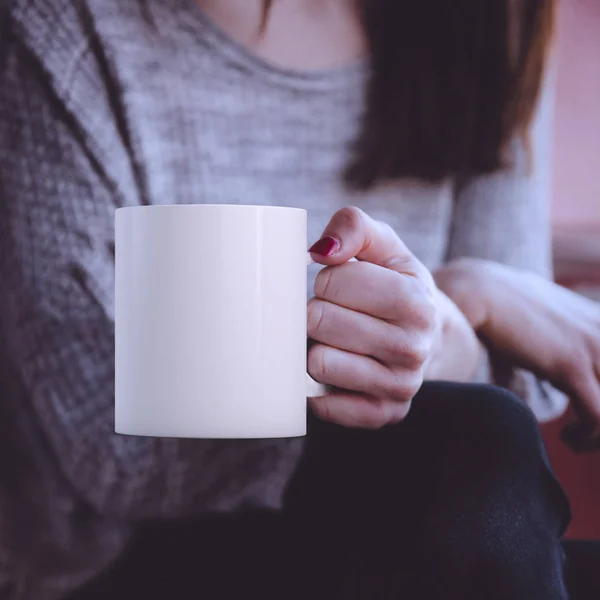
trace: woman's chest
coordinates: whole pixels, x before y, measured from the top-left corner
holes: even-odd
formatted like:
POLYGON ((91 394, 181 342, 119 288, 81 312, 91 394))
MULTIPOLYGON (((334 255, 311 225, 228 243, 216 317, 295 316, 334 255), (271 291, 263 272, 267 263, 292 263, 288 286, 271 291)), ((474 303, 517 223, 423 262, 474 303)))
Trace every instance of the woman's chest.
POLYGON ((450 185, 431 186, 409 181, 383 185, 364 193, 353 192, 343 184, 343 174, 353 143, 358 135, 364 110, 359 76, 354 90, 347 86, 327 87, 326 82, 318 84, 253 78, 221 63, 212 55, 187 59, 181 55, 170 63, 164 56, 158 65, 136 53, 122 56, 116 65, 122 96, 123 116, 131 136, 132 162, 138 165, 142 199, 151 204, 247 204, 304 207, 309 215, 308 243, 317 240, 334 212, 347 205, 357 206, 373 217, 391 225, 416 255, 430 268, 436 268, 445 257, 451 221, 452 197, 450 185))
POLYGON ((212 111, 180 106, 167 119, 170 123, 165 132, 165 121, 140 127, 137 150, 143 163, 147 201, 154 204, 245 204, 291 206, 307 209, 309 217, 308 242, 316 241, 334 213, 345 206, 355 205, 374 218, 386 222, 400 235, 411 250, 430 268, 438 266, 444 259, 450 231, 452 199, 451 185, 427 186, 414 182, 401 182, 379 186, 367 192, 355 192, 348 189, 342 180, 350 136, 338 125, 336 132, 317 126, 305 116, 294 114, 293 107, 280 108, 271 119, 261 118, 260 109, 249 110, 241 109, 239 113, 212 111))

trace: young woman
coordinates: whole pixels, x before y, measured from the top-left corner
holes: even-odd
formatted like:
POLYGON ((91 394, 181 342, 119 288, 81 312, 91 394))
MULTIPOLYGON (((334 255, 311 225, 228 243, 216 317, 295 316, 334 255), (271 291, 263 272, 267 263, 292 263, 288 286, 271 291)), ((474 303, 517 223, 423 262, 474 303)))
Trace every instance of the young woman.
POLYGON ((173 597, 231 598, 246 593, 284 598, 566 598, 560 537, 570 517, 566 500, 549 467, 531 406, 541 419, 561 411, 564 399, 547 383, 488 354, 465 316, 434 283, 432 273, 461 257, 472 256, 547 274, 549 270, 548 197, 545 182, 549 105, 541 91, 554 4, 540 0, 464 2, 197 0, 16 0, 3 8, 0 60, 0 355, 1 359, 0 598, 46 600, 65 596, 126 598, 163 592, 173 597), (309 370, 314 377, 338 391, 312 403, 311 432, 306 440, 240 441, 181 441, 117 437, 113 432, 114 208, 123 205, 202 202, 293 205, 309 209, 313 257, 327 267, 316 276, 309 306, 309 370))

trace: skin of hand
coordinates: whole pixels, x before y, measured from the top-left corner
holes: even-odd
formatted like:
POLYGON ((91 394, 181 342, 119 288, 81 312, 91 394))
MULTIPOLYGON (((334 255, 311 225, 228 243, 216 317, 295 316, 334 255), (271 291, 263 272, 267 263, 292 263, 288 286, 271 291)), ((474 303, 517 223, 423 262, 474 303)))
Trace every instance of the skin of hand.
POLYGON ((433 376, 448 374, 448 378, 460 378, 461 368, 467 376, 474 371, 478 355, 474 349, 471 364, 465 367, 465 360, 455 374, 442 360, 441 353, 460 355, 456 348, 451 352, 444 350, 444 335, 459 339, 461 331, 473 348, 477 348, 475 334, 456 306, 438 290, 429 271, 409 250, 389 225, 374 220, 357 208, 347 207, 334 214, 321 239, 310 249, 313 260, 325 266, 317 276, 314 288, 315 295, 308 304, 308 335, 312 342, 308 354, 308 371, 313 378, 331 387, 331 394, 311 400, 311 407, 319 418, 349 427, 377 428, 403 420, 409 411, 412 400, 430 371, 433 376))
POLYGON ((487 261, 472 259, 461 259, 448 265, 435 274, 436 283, 460 308, 472 326, 492 347, 506 356, 516 364, 532 371, 552 383, 571 397, 581 419, 597 428, 600 424, 600 304, 559 286, 537 275, 487 261))
POLYGON ((464 382, 472 382, 475 376, 477 368, 483 359, 484 348, 473 328, 457 305, 442 291, 436 287, 435 292, 437 311, 436 333, 433 350, 425 366, 425 380, 464 382))

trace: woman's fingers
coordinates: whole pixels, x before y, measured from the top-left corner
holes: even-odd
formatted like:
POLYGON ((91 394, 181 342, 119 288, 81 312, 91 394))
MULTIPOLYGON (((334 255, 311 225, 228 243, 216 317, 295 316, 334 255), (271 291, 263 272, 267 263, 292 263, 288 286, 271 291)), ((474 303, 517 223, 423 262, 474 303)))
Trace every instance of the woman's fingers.
POLYGON ((435 326, 436 309, 434 297, 426 281, 418 278, 403 276, 396 272, 371 263, 361 262, 350 262, 334 267, 328 267, 320 271, 315 281, 314 289, 315 297, 341 306, 385 320, 400 326, 405 325, 428 332, 435 326))
POLYGON ((432 282, 432 278, 429 272, 410 251, 389 225, 376 221, 357 208, 353 207, 347 207, 335 213, 325 230, 321 239, 311 250, 314 259, 321 264, 328 265, 339 265, 354 257, 361 261, 372 263, 409 276, 422 277, 432 282))
POLYGON ((308 370, 311 377, 323 384, 346 390, 363 394, 371 398, 381 398, 388 399, 396 403, 405 403, 411 400, 417 392, 421 384, 420 372, 401 368, 393 369, 387 367, 370 357, 357 354, 322 344, 313 344, 308 353, 308 370))
POLYGON ((410 403, 401 404, 387 399, 371 399, 363 396, 346 393, 340 393, 318 398, 313 398, 309 400, 312 410, 320 419, 338 424, 347 427, 369 429, 378 429, 390 424, 401 422, 409 412, 410 403))
POLYGON ((437 329, 437 317, 433 278, 426 268, 409 250, 388 225, 375 221, 357 208, 345 208, 336 213, 325 230, 322 239, 310 249, 313 260, 327 267, 318 275, 315 286, 315 300, 311 301, 308 311, 309 336, 319 342, 310 349, 308 359, 309 372, 316 380, 344 391, 311 401, 318 416, 349 426, 376 427, 401 420, 406 416, 410 403, 423 381, 423 368, 430 354, 437 329), (356 258, 358 262, 347 263, 352 258, 356 258))
POLYGON ((594 451, 600 448, 600 370, 575 381, 569 386, 558 386, 571 397, 574 410, 578 418, 577 422, 567 426, 563 431, 563 440, 577 451, 594 451))
POLYGON ((571 396, 574 402, 574 407, 581 419, 593 429, 595 435, 600 434, 600 369, 594 369, 594 365, 581 365, 576 369, 572 369, 571 374, 566 377, 568 387, 567 391, 571 396))
POLYGON ((389 225, 374 220, 357 208, 349 207, 339 211, 333 216, 320 241, 311 248, 311 254, 316 261, 328 267, 320 272, 315 282, 315 294, 318 298, 401 325, 432 332, 435 326, 435 302, 434 297, 435 285, 429 271, 408 249, 389 225), (354 256, 359 262, 347 263, 354 256))
POLYGON ((430 353, 430 339, 408 331, 379 319, 314 297, 308 303, 308 336, 317 342, 355 354, 373 357, 391 367, 403 367, 409 369, 419 369, 430 353))

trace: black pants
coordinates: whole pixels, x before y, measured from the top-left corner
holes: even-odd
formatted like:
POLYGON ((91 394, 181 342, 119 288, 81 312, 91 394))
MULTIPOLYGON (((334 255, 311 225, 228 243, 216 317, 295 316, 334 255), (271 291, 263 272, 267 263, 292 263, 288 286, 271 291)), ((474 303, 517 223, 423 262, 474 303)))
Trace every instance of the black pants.
POLYGON ((175 600, 205 598, 212 600, 258 597, 262 599, 371 600, 398 598, 404 600, 560 600, 568 597, 565 587, 565 555, 559 539, 570 519, 569 505, 549 466, 539 429, 530 411, 510 393, 493 387, 434 383, 423 386, 405 423, 375 431, 353 430, 311 420, 305 455, 288 489, 284 514, 249 512, 232 516, 210 516, 193 522, 147 525, 125 558, 112 572, 76 597, 80 600, 163 597, 175 600))

